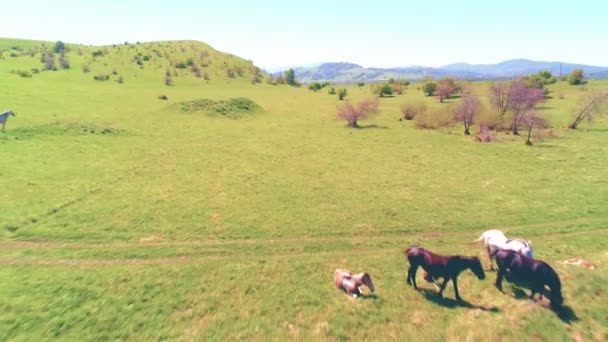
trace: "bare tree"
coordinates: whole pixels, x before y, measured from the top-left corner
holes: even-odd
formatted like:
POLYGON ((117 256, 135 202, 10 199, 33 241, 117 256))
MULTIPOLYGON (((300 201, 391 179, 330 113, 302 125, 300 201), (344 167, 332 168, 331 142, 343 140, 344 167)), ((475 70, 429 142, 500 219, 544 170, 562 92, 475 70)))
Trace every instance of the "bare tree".
POLYGON ((454 110, 454 115, 456 120, 463 122, 464 126, 464 135, 470 135, 470 128, 474 121, 474 118, 478 115, 481 110, 481 105, 479 99, 473 93, 471 87, 467 87, 463 90, 463 94, 460 101, 454 110))
POLYGON ((510 82, 506 81, 500 81, 498 82, 494 82, 490 87, 490 101, 493 107, 498 111, 499 117, 503 117, 509 109, 510 103, 510 94, 511 96, 510 87, 510 82))
POLYGON ((541 89, 529 87, 523 79, 516 79, 516 80, 511 81, 509 93, 510 92, 509 110, 512 112, 511 128, 513 135, 519 135, 518 128, 522 122, 523 115, 536 107, 536 105, 544 99, 544 91, 541 89))
POLYGON ((338 109, 338 117, 347 121, 349 127, 354 128, 358 128, 358 121, 365 119, 377 113, 378 109, 379 103, 377 99, 371 100, 365 100, 360 102, 356 105, 354 105, 349 102, 346 103, 338 109))
POLYGON ((572 113, 574 120, 568 127, 572 129, 576 129, 579 124, 585 119, 591 121, 595 115, 602 113, 603 110, 606 110, 606 106, 605 106, 608 101, 608 91, 597 90, 581 97, 578 102, 577 105, 572 113))
POLYGON ((533 129, 536 128, 542 128, 547 127, 547 123, 545 119, 538 114, 536 110, 530 109, 526 111, 521 115, 521 124, 527 131, 527 139, 525 143, 526 145, 531 146, 532 144, 531 138, 533 129))

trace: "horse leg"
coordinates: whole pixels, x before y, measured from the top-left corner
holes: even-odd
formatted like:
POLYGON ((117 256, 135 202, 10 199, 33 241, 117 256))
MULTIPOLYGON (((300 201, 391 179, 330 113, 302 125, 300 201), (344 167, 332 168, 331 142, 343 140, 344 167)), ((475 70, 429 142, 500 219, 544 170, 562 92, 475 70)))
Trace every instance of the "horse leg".
POLYGON ((416 282, 416 276, 418 265, 411 264, 409 269, 408 272, 408 276, 407 281, 409 285, 413 285, 414 289, 418 289, 416 282))
POLYGON ((504 269, 499 268, 495 285, 502 293, 503 291, 502 286, 502 282, 504 275, 504 269))
POLYGON ((457 277, 453 277, 455 278, 452 278, 454 289, 455 295, 455 299, 458 301, 462 301, 462 300, 459 294, 457 282, 457 277))
POLYGON ((443 294, 442 294, 447 284, 450 279, 449 277, 445 277, 438 294, 439 297, 443 297, 443 294))
POLYGON ((488 245, 487 244, 486 249, 487 253, 490 264, 490 270, 493 271, 495 270, 493 263, 493 259, 491 255, 491 251, 492 251, 490 246, 488 245))

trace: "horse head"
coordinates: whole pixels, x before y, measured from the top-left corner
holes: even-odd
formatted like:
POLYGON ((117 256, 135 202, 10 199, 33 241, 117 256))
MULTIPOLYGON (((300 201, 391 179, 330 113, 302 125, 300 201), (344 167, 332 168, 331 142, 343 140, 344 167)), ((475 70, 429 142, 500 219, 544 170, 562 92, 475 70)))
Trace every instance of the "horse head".
POLYGON ((470 270, 481 280, 485 279, 485 273, 482 266, 480 259, 477 257, 472 257, 471 262, 470 270))
POLYGON ((360 278, 361 283, 365 285, 369 288, 371 292, 374 292, 375 290, 374 285, 372 281, 371 276, 367 273, 363 273, 359 275, 356 276, 359 278, 360 278))

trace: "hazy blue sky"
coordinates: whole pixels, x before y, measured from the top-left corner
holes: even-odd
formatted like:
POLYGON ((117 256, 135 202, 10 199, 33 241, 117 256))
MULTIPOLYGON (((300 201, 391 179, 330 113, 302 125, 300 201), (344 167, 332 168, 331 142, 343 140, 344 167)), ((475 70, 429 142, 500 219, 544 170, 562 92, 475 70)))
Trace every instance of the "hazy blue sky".
POLYGON ((125 42, 188 39, 204 41, 219 49, 251 60, 263 67, 276 67, 330 61, 346 61, 378 67, 417 65, 437 66, 455 62, 490 63, 512 58, 527 58, 539 60, 557 60, 608 66, 608 0, 549 1, 541 0, 481 1, 400 1, 284 0, 242 1, 220 0, 209 1, 179 0, 168 1, 112 0, 99 1, 71 0, 37 1, 29 0, 2 0, 0 36, 63 41, 90 44, 107 44, 125 42))

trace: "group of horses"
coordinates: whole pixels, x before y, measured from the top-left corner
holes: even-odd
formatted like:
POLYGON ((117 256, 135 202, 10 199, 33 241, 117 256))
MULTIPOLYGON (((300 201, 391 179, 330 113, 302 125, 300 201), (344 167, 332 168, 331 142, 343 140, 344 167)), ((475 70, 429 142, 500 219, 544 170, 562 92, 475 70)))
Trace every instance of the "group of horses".
MULTIPOLYGON (((559 277, 553 268, 545 262, 533 258, 532 245, 530 241, 518 239, 509 239, 499 230, 490 230, 483 233, 474 243, 484 243, 490 262, 490 269, 494 270, 493 260, 495 259, 498 268, 495 286, 502 292, 502 282, 505 278, 509 281, 515 282, 531 289, 530 299, 534 299, 535 294, 540 294, 540 300, 548 291, 552 309, 559 309, 563 303, 563 298, 561 292, 561 283, 559 277)), ((470 270, 481 280, 485 279, 485 274, 480 259, 475 256, 444 256, 436 254, 424 248, 416 246, 411 246, 404 251, 410 265, 407 274, 407 283, 417 289, 416 274, 420 266, 424 271, 424 280, 434 283, 438 290, 439 297, 443 297, 443 292, 448 282, 452 281, 456 300, 462 301, 459 293, 457 279, 459 274, 466 270, 470 270), (439 283, 438 278, 443 278, 443 283, 439 283)), ((339 269, 334 274, 335 286, 353 297, 361 296, 360 286, 365 285, 374 293, 374 286, 369 273, 353 274, 349 271, 339 269)))

